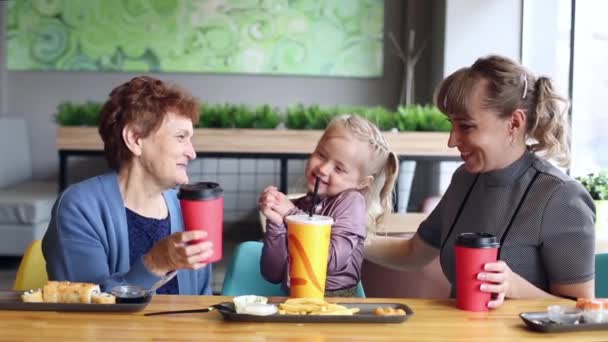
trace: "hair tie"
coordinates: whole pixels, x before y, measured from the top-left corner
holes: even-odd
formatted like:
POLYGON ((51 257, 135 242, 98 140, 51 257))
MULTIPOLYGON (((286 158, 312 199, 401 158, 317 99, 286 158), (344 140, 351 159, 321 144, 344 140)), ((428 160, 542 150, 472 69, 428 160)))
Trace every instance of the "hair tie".
POLYGON ((528 88, 528 83, 527 78, 525 74, 522 74, 522 80, 524 88, 522 96, 522 99, 526 99, 527 92, 528 88))

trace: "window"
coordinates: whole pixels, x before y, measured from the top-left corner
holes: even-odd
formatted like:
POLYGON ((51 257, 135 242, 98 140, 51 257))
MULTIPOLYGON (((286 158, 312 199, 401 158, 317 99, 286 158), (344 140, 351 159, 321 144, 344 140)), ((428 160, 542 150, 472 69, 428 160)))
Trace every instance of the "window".
POLYGON ((573 71, 572 108, 572 149, 573 155, 572 172, 575 176, 598 170, 600 168, 608 168, 608 155, 605 151, 608 141, 608 111, 606 107, 606 96, 608 96, 608 27, 604 22, 608 7, 608 2, 602 1, 575 1, 575 29, 573 71))
POLYGON ((545 0, 525 0, 523 10, 522 49, 522 63, 538 73, 553 78, 560 93, 565 94, 571 89, 571 115, 572 161, 570 172, 574 177, 595 171, 601 168, 608 168, 608 154, 603 153, 603 147, 608 144, 608 112, 605 108, 604 98, 608 93, 608 27, 603 22, 603 16, 608 10, 608 2, 599 1, 545 0), (573 60, 570 64, 571 29, 574 18, 574 29, 573 60), (570 85, 570 65, 572 66, 572 84, 570 85))

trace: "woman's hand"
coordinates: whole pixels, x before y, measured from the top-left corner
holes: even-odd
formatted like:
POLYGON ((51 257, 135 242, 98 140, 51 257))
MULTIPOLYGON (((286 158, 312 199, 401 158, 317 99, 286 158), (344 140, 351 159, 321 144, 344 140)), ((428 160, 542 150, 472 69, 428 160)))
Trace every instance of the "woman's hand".
POLYGON ((482 284, 480 288, 482 292, 489 292, 494 294, 493 299, 488 304, 488 308, 499 308, 504 302, 505 297, 511 297, 510 289, 513 282, 513 273, 508 265, 503 261, 498 261, 484 264, 484 271, 477 274, 477 279, 489 283, 482 284))
POLYGON ((189 242, 205 238, 208 234, 204 231, 189 231, 187 232, 180 232, 174 233, 157 242, 144 257, 144 263, 149 271, 157 275, 162 276, 173 270, 182 269, 198 269, 207 265, 206 261, 213 255, 213 246, 211 242, 207 241, 200 242, 193 244, 189 244, 189 242))
POLYGON ((291 209, 295 207, 293 203, 289 199, 274 186, 270 186, 265 189, 260 196, 259 201, 259 208, 262 213, 267 219, 276 224, 282 224, 284 218, 291 209))

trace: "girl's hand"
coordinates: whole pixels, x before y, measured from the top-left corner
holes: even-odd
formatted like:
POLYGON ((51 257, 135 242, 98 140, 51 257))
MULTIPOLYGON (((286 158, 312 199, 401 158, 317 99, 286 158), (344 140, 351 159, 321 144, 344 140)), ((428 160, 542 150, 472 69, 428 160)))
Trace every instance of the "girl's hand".
POLYGON ((283 224, 283 219, 291 209, 295 207, 293 203, 282 193, 274 186, 270 186, 265 189, 260 196, 259 201, 259 207, 261 212, 267 219, 276 224, 283 224))
POLYGON ((149 271, 157 275, 162 276, 173 270, 182 269, 198 269, 207 265, 206 261, 213 255, 213 247, 211 242, 207 241, 200 242, 193 244, 189 244, 191 241, 205 238, 208 234, 204 231, 189 231, 187 232, 176 232, 157 242, 144 257, 144 263, 149 271))
POLYGON ((513 273, 508 265, 503 261, 498 261, 496 262, 486 263, 484 266, 484 272, 479 272, 476 279, 487 282, 487 284, 482 284, 480 288, 482 292, 489 292, 494 294, 493 299, 488 304, 488 308, 499 308, 504 302, 505 297, 510 297, 510 293, 513 276, 513 273))

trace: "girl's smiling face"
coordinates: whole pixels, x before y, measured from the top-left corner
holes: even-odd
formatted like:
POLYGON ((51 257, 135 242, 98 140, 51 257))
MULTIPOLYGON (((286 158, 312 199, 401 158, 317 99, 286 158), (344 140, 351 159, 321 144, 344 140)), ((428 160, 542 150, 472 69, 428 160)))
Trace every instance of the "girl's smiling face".
POLYGON ((323 138, 319 142, 315 150, 308 160, 305 171, 307 190, 310 192, 314 191, 316 177, 319 177, 319 185, 318 194, 328 196, 334 196, 345 190, 352 189, 360 189, 366 187, 365 175, 363 175, 363 166, 366 158, 370 158, 369 145, 356 139, 344 128, 337 126, 324 134, 323 138))

